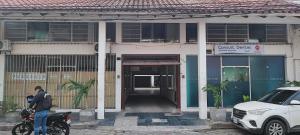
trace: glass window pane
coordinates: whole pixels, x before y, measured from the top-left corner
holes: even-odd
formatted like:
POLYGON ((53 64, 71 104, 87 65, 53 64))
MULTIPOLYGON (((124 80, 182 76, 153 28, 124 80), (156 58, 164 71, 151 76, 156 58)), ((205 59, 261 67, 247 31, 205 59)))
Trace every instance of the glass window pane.
POLYGON ((115 42, 116 34, 116 23, 107 23, 106 26, 106 40, 109 42, 115 42))
POLYGON ((297 100, 300 101, 300 94, 296 95, 293 99, 293 100, 297 100))
POLYGON ((179 42, 179 32, 180 34, 179 29, 179 24, 175 23, 168 23, 167 25, 166 23, 165 42, 179 43, 177 42, 179 42))
POLYGON ((197 31, 197 27, 198 27, 196 23, 187 23, 186 26, 186 42, 191 43, 197 42, 197 33, 198 35, 197 31))
POLYGON ((49 23, 49 35, 50 41, 71 41, 71 23, 67 22, 52 22, 54 23, 49 23))
POLYGON ((141 28, 140 23, 123 23, 122 26, 122 41, 125 42, 140 42, 141 34, 141 28))
POLYGON ((227 24, 227 42, 246 42, 244 41, 248 39, 248 25, 246 24, 227 24))
POLYGON ((5 39, 7 39, 13 41, 26 41, 26 34, 27 30, 26 26, 26 22, 6 22, 5 25, 5 39))
POLYGON ((267 29, 267 42, 287 42, 287 25, 285 24, 267 24, 266 31, 267 29))
POLYGON ((166 24, 162 23, 154 23, 153 26, 153 36, 154 40, 152 41, 157 42, 165 42, 166 40, 166 24))
POLYGON ((226 30, 225 32, 226 28, 226 24, 208 24, 206 25, 207 29, 207 42, 226 42, 225 36, 226 34, 225 35, 226 30))
POLYGON ((266 42, 266 25, 264 24, 249 24, 249 38, 252 39, 258 39, 260 43, 261 42, 266 42))
POLYGON ((142 26, 142 37, 141 41, 144 42, 149 42, 153 41, 153 24, 149 23, 143 23, 142 26))
POLYGON ((190 107, 198 107, 198 63, 198 57, 196 56, 187 56, 186 59, 186 74, 187 92, 187 106, 190 107))
POLYGON ((238 56, 240 57, 232 56, 226 56, 222 57, 222 65, 225 66, 248 66, 248 57, 244 56, 238 56))
POLYGON ((90 24, 86 23, 79 22, 77 23, 73 23, 73 33, 72 31, 73 37, 73 41, 88 41, 88 34, 89 36, 88 31, 89 33, 88 29, 89 27, 88 25, 90 24))
POLYGON ((284 57, 282 56, 252 56, 254 57, 250 57, 251 77, 252 96, 252 100, 256 100, 262 97, 271 91, 281 86, 285 81, 285 71, 284 64, 285 66, 284 57))
MULTIPOLYGON (((221 72, 220 57, 210 56, 208 56, 207 59, 207 83, 212 84, 220 84, 221 80, 221 72)), ((214 105, 214 100, 212 95, 209 91, 207 95, 208 101, 207 99, 208 105, 209 107, 213 107, 214 105)))
POLYGON ((28 25, 28 31, 27 40, 30 41, 48 41, 49 25, 49 23, 45 22, 29 22, 28 25))
POLYGON ((223 106, 226 107, 232 107, 237 104, 243 102, 243 96, 248 96, 250 95, 249 86, 250 86, 249 81, 249 68, 247 67, 224 67, 222 73, 222 80, 225 81, 225 80, 229 82, 227 88, 228 89, 224 92, 223 93, 223 106))
POLYGON ((274 91, 260 99, 258 100, 261 102, 263 102, 275 104, 282 104, 286 101, 293 95, 297 92, 296 91, 290 90, 276 90, 274 91))

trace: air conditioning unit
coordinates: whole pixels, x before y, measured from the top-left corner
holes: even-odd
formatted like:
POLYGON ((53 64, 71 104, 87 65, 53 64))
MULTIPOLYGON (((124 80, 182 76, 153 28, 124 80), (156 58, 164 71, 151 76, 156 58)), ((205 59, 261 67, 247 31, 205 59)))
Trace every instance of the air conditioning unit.
POLYGON ((12 48, 11 44, 9 40, 0 40, 0 51, 11 51, 12 48))

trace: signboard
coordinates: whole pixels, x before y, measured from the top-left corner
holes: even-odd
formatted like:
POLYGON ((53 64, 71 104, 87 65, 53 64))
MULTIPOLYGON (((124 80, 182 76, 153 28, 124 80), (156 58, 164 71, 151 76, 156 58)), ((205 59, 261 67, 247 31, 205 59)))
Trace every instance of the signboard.
POLYGON ((262 52, 262 46, 258 44, 218 44, 220 45, 215 45, 215 54, 261 54, 262 52))

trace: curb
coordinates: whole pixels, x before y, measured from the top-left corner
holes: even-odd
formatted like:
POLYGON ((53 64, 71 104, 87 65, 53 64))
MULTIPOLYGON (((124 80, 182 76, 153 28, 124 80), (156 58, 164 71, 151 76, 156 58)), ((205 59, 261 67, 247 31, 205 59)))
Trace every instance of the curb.
POLYGON ((12 129, 16 124, 8 123, 2 123, 4 124, 0 124, 0 131, 11 131, 12 129))
POLYGON ((211 126, 211 129, 236 129, 237 127, 230 122, 215 122, 217 123, 213 123, 209 126, 211 126))
MULTIPOLYGON (((92 122, 76 123, 71 123, 71 125, 70 129, 90 129, 98 127, 98 122, 96 121, 94 121, 92 122)), ((0 123, 0 131, 11 131, 12 129, 17 123, 0 123)))

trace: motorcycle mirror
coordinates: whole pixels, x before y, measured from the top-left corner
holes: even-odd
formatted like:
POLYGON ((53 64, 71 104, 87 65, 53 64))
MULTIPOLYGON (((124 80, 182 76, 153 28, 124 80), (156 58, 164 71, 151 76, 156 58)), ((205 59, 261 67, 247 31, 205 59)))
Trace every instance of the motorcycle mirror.
POLYGON ((30 95, 26 97, 28 103, 30 104, 33 100, 34 96, 32 95, 30 95))

